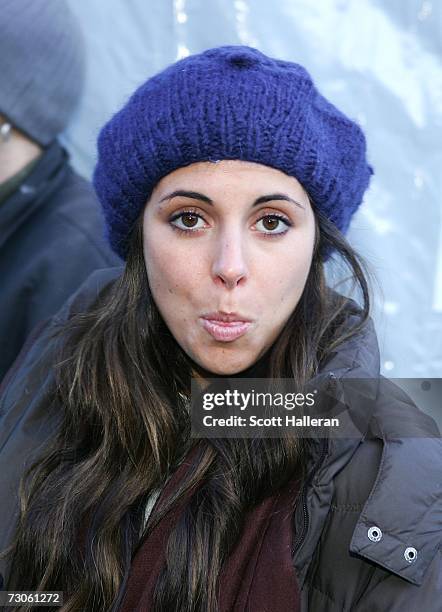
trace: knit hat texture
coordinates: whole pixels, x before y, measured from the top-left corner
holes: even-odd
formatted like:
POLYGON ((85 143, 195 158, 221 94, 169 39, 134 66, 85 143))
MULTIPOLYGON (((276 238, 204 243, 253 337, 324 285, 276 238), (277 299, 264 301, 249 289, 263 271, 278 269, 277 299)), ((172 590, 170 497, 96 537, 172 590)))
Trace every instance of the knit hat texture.
POLYGON ((83 37, 78 24, 65 0, 2 0, 0 11, 0 72, 2 83, 0 90, 0 114, 4 115, 14 126, 42 146, 46 146, 65 128, 81 94, 84 77, 85 62, 83 37))
POLYGON ((122 109, 113 116, 100 132, 98 140, 98 159, 94 174, 94 186, 103 207, 109 240, 114 251, 124 259, 127 254, 128 240, 133 226, 159 180, 176 169, 196 162, 235 159, 259 163, 276 168, 297 179, 305 189, 318 209, 345 234, 352 216, 359 206, 373 171, 366 159, 366 141, 361 128, 342 113, 319 93, 307 71, 300 64, 271 58, 254 48, 243 46, 221 46, 180 60, 151 78, 137 89, 122 109))

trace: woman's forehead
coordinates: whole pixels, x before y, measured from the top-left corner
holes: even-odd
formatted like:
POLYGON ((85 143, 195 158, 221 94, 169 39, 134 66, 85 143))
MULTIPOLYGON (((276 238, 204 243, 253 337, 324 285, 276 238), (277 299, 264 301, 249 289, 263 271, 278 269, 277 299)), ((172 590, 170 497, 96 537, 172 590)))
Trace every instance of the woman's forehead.
POLYGON ((258 163, 240 160, 218 160, 197 162, 177 169, 162 178, 155 187, 152 195, 157 199, 161 199, 174 189, 194 189, 198 186, 217 191, 232 189, 240 189, 245 192, 254 193, 258 191, 271 189, 286 190, 296 194, 305 194, 304 189, 297 179, 284 173, 278 169, 258 163))

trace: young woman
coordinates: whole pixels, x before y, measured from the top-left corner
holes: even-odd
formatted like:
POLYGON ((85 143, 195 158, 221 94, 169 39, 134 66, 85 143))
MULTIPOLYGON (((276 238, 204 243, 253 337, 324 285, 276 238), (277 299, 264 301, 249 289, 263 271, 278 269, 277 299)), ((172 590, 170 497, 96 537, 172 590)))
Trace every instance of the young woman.
POLYGON ((126 261, 125 268, 96 272, 57 316, 35 331, 5 382, 0 405, 1 492, 0 546, 5 549, 2 568, 7 590, 63 591, 62 611, 96 611, 307 612, 441 610, 441 443, 435 423, 395 389, 348 396, 347 408, 357 427, 349 437, 196 438, 191 436, 189 406, 191 378, 201 382, 213 377, 291 379, 299 389, 313 380, 379 379, 379 353, 369 310, 369 290, 361 261, 344 237, 352 216, 360 204, 372 171, 366 160, 365 137, 359 128, 319 94, 306 70, 297 64, 273 59, 250 47, 219 47, 179 61, 143 84, 100 132, 94 184, 104 210, 111 245, 126 261), (362 307, 326 286, 323 263, 332 256, 347 265, 362 296, 362 307), (398 438, 397 422, 411 423, 415 435, 398 438))

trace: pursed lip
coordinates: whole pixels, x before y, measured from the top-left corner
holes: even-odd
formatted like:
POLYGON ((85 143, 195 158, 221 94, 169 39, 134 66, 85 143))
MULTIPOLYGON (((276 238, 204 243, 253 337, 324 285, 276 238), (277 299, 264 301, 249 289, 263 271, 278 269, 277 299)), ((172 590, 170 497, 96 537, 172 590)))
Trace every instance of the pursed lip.
POLYGON ((220 322, 231 323, 247 322, 251 322, 251 319, 239 313, 233 312, 228 313, 220 311, 216 311, 218 312, 213 312, 202 315, 202 318, 207 320, 220 322))
POLYGON ((229 313, 218 311, 217 312, 207 313, 200 317, 204 329, 216 340, 222 342, 230 342, 235 340, 244 335, 252 325, 252 321, 250 319, 239 313, 229 313))

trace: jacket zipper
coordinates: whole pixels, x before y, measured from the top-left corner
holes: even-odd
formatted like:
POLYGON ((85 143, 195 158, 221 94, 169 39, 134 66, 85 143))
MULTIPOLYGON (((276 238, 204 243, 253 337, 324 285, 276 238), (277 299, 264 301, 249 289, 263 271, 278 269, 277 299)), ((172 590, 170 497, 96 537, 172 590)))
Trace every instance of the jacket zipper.
MULTIPOLYGON (((320 468, 328 451, 328 438, 321 438, 321 449, 320 454, 302 488, 301 494, 303 511, 303 527, 299 536, 295 536, 295 541, 292 546, 292 558, 293 558, 296 550, 302 545, 308 530, 309 520, 306 498, 307 490, 311 483, 314 476, 320 468)), ((329 372, 327 376, 328 380, 336 380, 336 376, 333 372, 329 372)))
POLYGON ((321 451, 319 456, 306 481, 303 486, 301 495, 303 512, 303 527, 300 534, 296 538, 291 550, 293 559, 296 550, 300 548, 304 540, 308 530, 309 520, 306 498, 306 492, 312 481, 314 476, 320 468, 324 460, 328 450, 328 439, 324 437, 321 441, 321 451))

